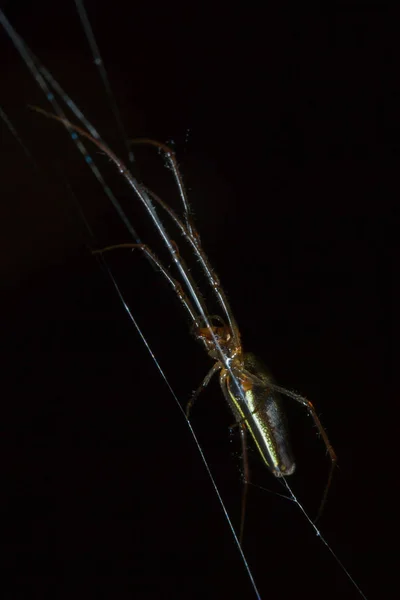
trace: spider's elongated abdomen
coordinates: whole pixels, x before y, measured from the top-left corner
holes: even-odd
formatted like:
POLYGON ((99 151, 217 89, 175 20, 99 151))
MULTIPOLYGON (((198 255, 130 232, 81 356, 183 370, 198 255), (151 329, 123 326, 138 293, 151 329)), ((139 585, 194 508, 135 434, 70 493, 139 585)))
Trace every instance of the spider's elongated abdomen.
POLYGON ((273 379, 262 362, 252 354, 248 353, 244 355, 244 368, 238 377, 238 381, 241 382, 242 395, 238 390, 230 375, 226 376, 224 389, 226 398, 234 413, 238 422, 244 422, 249 430, 260 453, 269 470, 276 476, 289 476, 295 471, 295 465, 288 434, 286 419, 282 406, 282 400, 279 394, 270 388, 269 384, 273 383, 273 379), (247 378, 243 382, 243 375, 247 378))

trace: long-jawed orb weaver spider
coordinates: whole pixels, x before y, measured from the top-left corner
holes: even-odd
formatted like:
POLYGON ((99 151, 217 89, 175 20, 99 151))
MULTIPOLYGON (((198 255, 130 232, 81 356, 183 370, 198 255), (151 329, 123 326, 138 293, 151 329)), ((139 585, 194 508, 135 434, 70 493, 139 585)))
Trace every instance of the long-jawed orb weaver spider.
POLYGON ((202 247, 199 235, 191 217, 186 191, 174 152, 165 144, 149 139, 138 139, 131 143, 153 146, 164 155, 166 162, 174 177, 183 207, 183 215, 179 216, 157 195, 134 178, 126 166, 112 151, 46 69, 40 64, 26 45, 12 29, 5 17, 1 14, 1 20, 39 85, 58 114, 51 114, 37 108, 33 110, 63 123, 98 179, 102 178, 78 135, 89 140, 109 157, 126 180, 146 209, 178 270, 181 282, 175 279, 150 248, 141 242, 122 208, 107 186, 103 187, 135 242, 111 246, 96 252, 103 252, 118 248, 140 249, 161 272, 174 290, 188 314, 192 323, 194 335, 203 345, 214 363, 189 402, 187 408, 187 417, 196 398, 218 371, 222 392, 233 414, 241 435, 244 469, 244 486, 242 507, 241 536, 243 532, 246 493, 249 479, 246 439, 246 432, 250 433, 260 455, 270 472, 277 477, 287 477, 295 471, 295 464, 290 446, 280 394, 291 398, 306 408, 323 440, 331 460, 331 467, 320 506, 319 515, 325 503, 336 461, 336 454, 311 402, 303 396, 276 385, 270 374, 254 355, 243 351, 239 329, 223 288, 202 247), (159 217, 155 206, 160 207, 168 214, 190 246, 195 257, 199 262, 221 308, 223 316, 211 316, 202 295, 179 251, 177 244, 171 238, 159 217), (51 88, 64 99, 83 124, 84 128, 70 123, 53 95, 51 88))
MULTIPOLYGON (((147 139, 134 142, 154 146, 164 154, 177 183, 183 207, 183 216, 179 216, 166 204, 151 191, 134 179, 125 166, 110 150, 84 118, 81 120, 90 133, 79 127, 71 124, 57 108, 53 94, 42 85, 44 76, 63 100, 70 100, 65 93, 59 91, 50 80, 50 75, 40 63, 36 63, 35 78, 42 88, 55 109, 56 115, 51 115, 42 111, 45 115, 60 120, 69 131, 89 165, 93 166, 91 159, 77 136, 77 132, 91 141, 111 159, 131 186, 147 210, 179 271, 182 282, 177 281, 161 263, 151 249, 139 241, 132 226, 126 218, 120 206, 114 201, 114 206, 136 242, 104 248, 95 252, 101 254, 111 248, 125 247, 142 250, 144 254, 163 274, 174 290, 191 319, 194 335, 202 343, 214 364, 188 404, 187 411, 188 416, 195 399, 208 384, 214 374, 219 373, 221 389, 235 417, 242 443, 245 481, 242 508, 241 535, 242 534, 246 492, 248 480, 246 433, 249 431, 267 467, 275 476, 284 478, 294 472, 295 466, 288 439, 280 394, 290 397, 306 408, 324 441, 332 462, 330 473, 321 504, 322 509, 332 477, 336 456, 312 404, 305 398, 276 385, 265 367, 251 354, 243 352, 239 331, 233 314, 219 281, 202 248, 199 236, 192 221, 182 180, 173 151, 167 145, 147 139), (210 315, 199 289, 193 281, 176 244, 171 238, 161 222, 154 205, 160 206, 170 216, 192 248, 194 255, 202 265, 206 277, 223 312, 223 317, 210 315)), ((32 55, 27 54, 23 57, 27 63, 34 60, 32 55)), ((76 116, 80 115, 70 105, 76 116)))
MULTIPOLYGON (((246 433, 249 432, 267 468, 275 477, 287 477, 294 473, 295 466, 286 425, 286 418, 282 408, 281 394, 291 398, 305 407, 312 419, 325 445, 331 461, 331 466, 317 517, 321 514, 326 500, 336 462, 336 455, 312 403, 305 397, 277 385, 260 360, 251 353, 243 352, 239 329, 223 288, 202 247, 199 235, 191 217, 185 188, 173 150, 165 144, 149 139, 132 140, 131 144, 140 144, 154 146, 163 154, 176 182, 183 208, 183 219, 157 195, 134 178, 126 166, 112 151, 99 136, 95 136, 67 120, 62 114, 54 115, 35 107, 37 112, 63 123, 78 144, 77 134, 87 138, 109 157, 132 188, 145 207, 165 244, 179 272, 182 283, 175 279, 154 253, 146 244, 138 243, 137 235, 118 204, 117 209, 132 236, 136 239, 136 243, 126 243, 110 246, 93 252, 97 254, 117 249, 139 249, 158 268, 175 292, 191 319, 194 336, 203 344, 208 354, 215 362, 188 403, 186 413, 188 418, 194 401, 207 386, 214 374, 219 373, 219 382, 224 396, 233 414, 241 435, 244 477, 240 538, 242 540, 247 490, 249 479, 246 433), (159 217, 155 205, 160 206, 174 222, 192 249, 193 254, 198 260, 221 308, 224 316, 210 315, 202 295, 179 251, 177 244, 170 237, 159 217)), ((85 149, 80 148, 89 163, 90 158, 85 149)))

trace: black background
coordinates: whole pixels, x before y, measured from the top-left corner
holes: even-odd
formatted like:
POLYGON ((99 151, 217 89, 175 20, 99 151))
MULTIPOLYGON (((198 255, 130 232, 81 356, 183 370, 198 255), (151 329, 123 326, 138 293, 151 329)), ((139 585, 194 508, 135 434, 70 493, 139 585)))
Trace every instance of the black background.
MULTIPOLYGON (((398 157, 399 93, 395 18, 381 6, 342 4, 325 11, 202 5, 85 3, 128 134, 174 142, 203 244, 225 287, 242 332, 244 347, 262 356, 280 384, 303 393, 314 402, 340 459, 320 531, 369 598, 393 596, 386 578, 391 554, 388 545, 396 513, 392 477, 398 454, 391 454, 387 423, 396 404, 388 389, 392 241, 388 226, 398 157)), ((130 241, 107 200, 61 126, 29 111, 28 103, 51 110, 4 31, 0 36, 2 82, 1 103, 36 162, 36 169, 3 125, 1 222, 3 410, 2 431, 7 559, 3 566, 14 576, 13 593, 29 598, 33 591, 53 597, 246 598, 255 597, 228 526, 184 419, 99 264, 87 247, 130 241), (97 240, 91 240, 66 187, 66 181, 77 197, 97 240)), ((284 491, 251 454, 252 482, 273 491, 250 488, 244 549, 262 597, 355 598, 359 596, 296 505, 276 495, 284 491)), ((4 3, 11 23, 118 153, 124 151, 73 2, 4 3)), ((183 407, 211 364, 191 337, 186 317, 164 280, 139 256, 115 252, 107 262, 183 407)), ((228 430, 232 420, 215 380, 194 407, 192 422, 236 529, 240 519, 240 444, 228 430)), ((317 510, 329 467, 324 448, 301 408, 286 399, 298 469, 289 484, 312 517, 317 510)), ((142 237, 170 264, 146 217, 105 156, 91 148, 92 155, 123 204, 142 237)), ((153 151, 138 149, 136 174, 179 210, 178 196, 160 157, 153 151)), ((205 284, 194 263, 193 272, 201 287, 205 284)), ((171 236, 181 245, 180 236, 172 227, 171 236)))

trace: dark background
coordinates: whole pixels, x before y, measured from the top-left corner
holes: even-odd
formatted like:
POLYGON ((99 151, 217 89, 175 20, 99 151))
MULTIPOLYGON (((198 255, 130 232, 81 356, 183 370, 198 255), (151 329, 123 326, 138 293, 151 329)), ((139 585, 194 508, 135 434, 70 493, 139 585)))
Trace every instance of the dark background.
MULTIPOLYGON (((219 8, 194 5, 102 3, 85 2, 128 135, 174 142, 203 244, 224 285, 241 328, 244 346, 261 356, 281 384, 312 399, 338 454, 339 465, 320 527, 323 535, 369 599, 395 596, 387 581, 396 514, 393 477, 397 459, 387 427, 396 406, 390 390, 391 263, 394 246, 389 227, 398 156, 399 96, 395 17, 386 8, 344 3, 325 11, 296 12, 291 8, 219 8)), ((130 240, 63 128, 28 110, 28 103, 51 110, 4 31, 0 34, 1 104, 37 163, 33 166, 6 127, 2 127, 1 267, 2 271, 2 453, 7 561, 2 565, 13 577, 13 597, 30 597, 33 591, 53 597, 244 598, 255 597, 219 504, 183 416, 134 329, 109 280, 88 248, 130 240), (97 239, 93 241, 83 225, 69 190, 74 192, 97 239)), ((295 504, 276 495, 285 492, 251 453, 252 481, 273 493, 252 486, 248 502, 244 549, 262 597, 357 598, 358 594, 295 504)), ((125 153, 73 2, 2 3, 9 20, 118 154, 125 153)), ((183 407, 211 363, 190 335, 186 316, 165 282, 140 255, 109 254, 108 264, 183 407)), ((241 485, 240 444, 228 428, 232 421, 215 379, 194 409, 192 422, 236 529, 240 520, 241 485)), ((302 409, 286 399, 298 469, 289 483, 311 517, 315 516, 330 465, 323 446, 302 409)), ((142 236, 169 263, 146 217, 104 155, 90 150, 142 236)), ((177 209, 180 205, 171 178, 156 151, 137 150, 136 174, 177 209)), ((201 287, 205 284, 194 263, 193 272, 201 287)), ((172 227, 171 235, 185 250, 179 235, 172 227)))

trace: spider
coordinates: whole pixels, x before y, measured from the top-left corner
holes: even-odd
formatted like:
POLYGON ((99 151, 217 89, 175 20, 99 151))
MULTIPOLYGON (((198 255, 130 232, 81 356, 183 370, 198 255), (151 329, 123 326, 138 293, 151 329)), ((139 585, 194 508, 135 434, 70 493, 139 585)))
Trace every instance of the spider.
MULTIPOLYGON (((191 218, 186 192, 175 154, 171 148, 165 144, 149 139, 135 139, 130 143, 153 146, 163 154, 176 182, 183 207, 183 219, 157 195, 134 178, 124 164, 99 137, 95 137, 80 127, 69 122, 65 117, 53 115, 36 108, 37 111, 64 124, 74 138, 79 134, 93 143, 110 158, 144 205, 166 246, 179 272, 181 281, 175 279, 150 248, 144 243, 125 243, 106 247, 92 252, 98 254, 117 249, 128 248, 141 250, 150 262, 156 266, 175 292, 190 318, 194 336, 203 346, 214 363, 187 404, 186 414, 188 419, 192 407, 199 394, 205 389, 214 375, 218 373, 221 390, 232 412, 241 437, 244 477, 240 539, 242 539, 247 489, 249 481, 249 472, 246 437, 249 432, 262 459, 269 471, 276 477, 287 477, 294 473, 296 467, 291 449, 281 395, 285 395, 299 403, 308 411, 325 445, 331 461, 330 471, 317 516, 318 520, 324 507, 337 460, 336 455, 313 405, 307 398, 277 385, 268 370, 254 354, 243 351, 239 329, 223 288, 201 244, 200 237, 191 218), (179 251, 177 244, 171 238, 158 216, 156 206, 160 207, 169 215, 191 247, 193 254, 198 260, 221 308, 224 316, 210 315, 202 295, 179 251)), ((136 232, 130 225, 131 234, 138 240, 136 232)), ((128 222, 119 205, 118 212, 124 216, 124 222, 128 222)))
POLYGON ((136 139, 131 143, 152 146, 163 154, 176 182, 183 208, 181 217, 153 192, 135 179, 125 165, 104 142, 98 133, 50 74, 37 60, 23 41, 13 30, 1 12, 0 20, 10 35, 36 80, 53 106, 57 114, 51 114, 41 109, 33 107, 37 112, 64 124, 76 145, 95 175, 101 182, 103 187, 135 242, 111 246, 93 252, 102 253, 119 248, 139 249, 159 270, 174 290, 190 318, 195 338, 200 341, 213 361, 213 365, 188 403, 186 412, 188 419, 194 401, 207 386, 214 375, 218 373, 222 392, 232 412, 241 435, 244 472, 244 482, 240 539, 242 539, 246 497, 249 477, 246 436, 249 431, 263 461, 271 473, 277 477, 289 477, 296 469, 290 445, 282 403, 281 394, 301 404, 312 418, 325 445, 331 461, 331 467, 317 517, 322 513, 336 463, 336 454, 320 421, 313 405, 307 398, 277 385, 261 361, 252 354, 243 351, 238 326, 220 281, 202 247, 199 235, 191 217, 186 191, 174 152, 168 145, 149 139, 136 139), (109 157, 126 180, 146 209, 179 272, 180 281, 174 278, 149 247, 141 242, 120 204, 103 180, 101 175, 78 135, 88 140, 109 157), (220 306, 223 316, 210 315, 202 295, 176 245, 158 216, 156 206, 165 211, 180 230, 183 236, 191 247, 194 256, 199 262, 220 306), (66 102, 83 124, 84 128, 73 124, 69 121, 53 95, 51 88, 66 102))
MULTIPOLYGON (((263 462, 271 473, 286 482, 285 478, 294 473, 296 467, 291 448, 282 403, 282 396, 287 396, 303 406, 312 418, 331 460, 331 466, 317 517, 321 514, 326 501, 337 459, 333 448, 312 404, 307 398, 277 385, 269 372, 257 357, 243 350, 239 328, 221 284, 202 247, 200 238, 192 219, 183 182, 173 150, 163 143, 148 139, 134 140, 133 144, 142 144, 154 147, 163 154, 175 179, 183 207, 182 214, 178 214, 153 192, 135 179, 124 164, 109 148, 77 107, 18 35, 0 9, 0 23, 9 35, 35 80, 53 107, 55 115, 39 109, 35 110, 63 124, 112 203, 135 243, 120 244, 93 251, 94 255, 121 248, 140 250, 161 273, 171 286, 189 316, 194 337, 200 342, 213 362, 212 366, 187 404, 186 413, 188 424, 218 496, 256 595, 261 598, 242 548, 244 519, 249 476, 246 436, 249 432, 263 462), (189 421, 192 405, 217 373, 223 395, 233 415, 241 438, 244 475, 240 536, 237 535, 198 441, 189 421), (145 207, 179 272, 179 278, 175 278, 161 262, 149 246, 141 242, 129 220, 88 153, 78 134, 88 140, 109 157, 145 207), (158 209, 165 211, 179 229, 192 250, 193 256, 200 264, 221 310, 221 315, 211 315, 200 290, 193 280, 178 247, 159 218, 158 209), (66 117, 56 98, 64 100, 84 127, 72 124, 66 117)), ((351 582, 364 599, 364 594, 301 506, 286 483, 291 496, 351 582)), ((84 26, 86 35, 92 47, 96 45, 82 2, 77 2, 77 8, 84 26)), ((4 112, 0 116, 28 155, 27 150, 4 112)), ((101 72, 102 63, 98 50, 94 49, 95 64, 101 72)), ((107 270, 122 301, 124 301, 112 274, 107 270)), ((125 308, 133 321, 129 309, 125 303, 125 308)), ((180 404, 171 387, 175 400, 180 404)))

